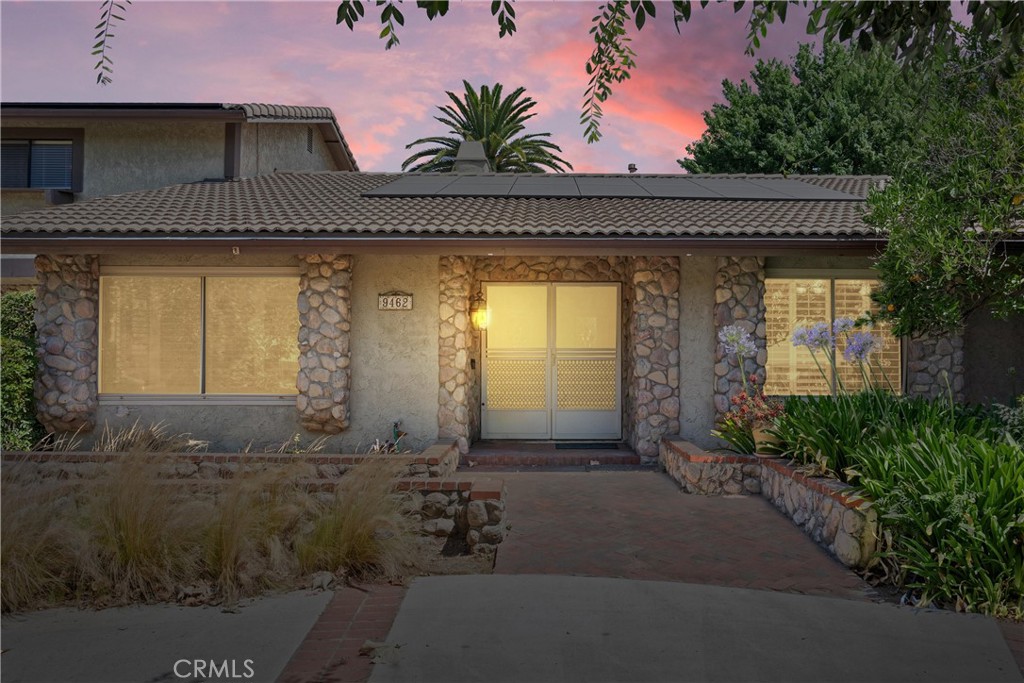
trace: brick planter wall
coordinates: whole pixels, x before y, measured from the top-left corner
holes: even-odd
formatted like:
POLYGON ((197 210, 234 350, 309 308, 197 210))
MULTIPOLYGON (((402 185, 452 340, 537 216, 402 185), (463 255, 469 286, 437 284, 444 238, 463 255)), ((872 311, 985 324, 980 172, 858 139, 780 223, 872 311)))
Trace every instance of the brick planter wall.
POLYGON ((711 495, 760 493, 815 541, 846 566, 857 568, 864 567, 877 549, 878 528, 877 515, 867 500, 852 493, 852 487, 832 479, 808 477, 798 472, 788 461, 742 455, 724 455, 708 453, 684 440, 663 440, 660 454, 661 462, 670 476, 688 493, 711 495))
POLYGON ((670 476, 688 493, 707 495, 747 495, 761 492, 760 465, 757 457, 745 455, 725 455, 711 454, 687 442, 677 439, 663 439, 660 444, 660 461, 670 476))

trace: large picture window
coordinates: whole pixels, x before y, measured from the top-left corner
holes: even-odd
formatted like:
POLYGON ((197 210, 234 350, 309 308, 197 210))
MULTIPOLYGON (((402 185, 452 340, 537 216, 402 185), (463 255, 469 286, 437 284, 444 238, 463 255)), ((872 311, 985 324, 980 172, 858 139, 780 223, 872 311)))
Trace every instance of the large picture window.
MULTIPOLYGON (((822 354, 818 353, 817 363, 806 346, 793 346, 792 335, 796 328, 810 326, 823 321, 831 326, 838 317, 856 319, 875 308, 870 296, 878 281, 869 279, 786 278, 768 278, 765 283, 767 355, 765 392, 772 395, 817 395, 833 393, 841 387, 850 392, 864 388, 865 382, 859 363, 846 361, 843 356, 845 341, 843 334, 838 336, 835 373, 822 354)), ((887 325, 878 325, 869 331, 880 341, 880 345, 870 356, 865 368, 871 385, 899 392, 902 385, 900 341, 889 333, 887 325)))
POLYGON ((297 311, 298 277, 271 275, 211 275, 139 274, 109 274, 100 277, 100 349, 99 390, 101 394, 198 395, 295 395, 298 366, 298 315, 297 311))

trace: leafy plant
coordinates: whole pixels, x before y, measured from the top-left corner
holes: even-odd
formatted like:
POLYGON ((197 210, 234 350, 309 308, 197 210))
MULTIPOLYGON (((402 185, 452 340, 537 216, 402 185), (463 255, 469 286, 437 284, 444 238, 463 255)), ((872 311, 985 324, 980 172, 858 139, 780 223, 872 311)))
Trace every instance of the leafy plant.
POLYGON ((741 419, 733 412, 728 412, 718 423, 717 428, 711 432, 712 436, 724 440, 732 447, 727 449, 740 454, 749 454, 754 452, 756 445, 750 424, 746 421, 741 419))
POLYGON ((888 430, 882 439, 865 443, 851 453, 853 480, 874 500, 883 524, 890 532, 891 545, 883 554, 900 564, 903 584, 920 592, 921 603, 934 602, 960 610, 1021 619, 1024 615, 1024 449, 1011 439, 995 442, 976 435, 955 432, 940 426, 926 426, 914 429, 888 430))
POLYGON ((0 447, 6 450, 28 450, 43 436, 44 430, 35 418, 34 380, 37 367, 34 316, 34 292, 10 292, 0 297, 0 371, 0 447))

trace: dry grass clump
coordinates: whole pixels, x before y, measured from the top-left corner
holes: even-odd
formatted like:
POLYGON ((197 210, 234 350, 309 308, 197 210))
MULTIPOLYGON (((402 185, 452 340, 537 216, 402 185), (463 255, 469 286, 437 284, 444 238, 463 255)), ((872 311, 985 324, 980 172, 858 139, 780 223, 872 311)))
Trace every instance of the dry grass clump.
POLYGON ((312 531, 297 541, 296 552, 301 570, 305 572, 326 571, 334 573, 348 572, 357 576, 396 577, 414 552, 415 540, 410 519, 403 511, 402 497, 394 491, 394 482, 404 469, 404 464, 388 458, 368 459, 351 470, 340 480, 333 499, 320 505, 312 531))
POLYGON ((92 451, 107 453, 137 452, 148 453, 187 453, 204 451, 210 442, 192 439, 190 433, 169 434, 167 424, 160 422, 144 427, 136 420, 131 427, 126 428, 112 429, 106 422, 102 431, 93 444, 92 451))
POLYGON ((394 492, 394 481, 404 467, 390 459, 380 458, 355 467, 340 480, 336 495, 312 494, 304 487, 302 466, 259 469, 244 467, 212 491, 194 488, 195 483, 161 479, 162 462, 142 458, 154 444, 137 441, 126 459, 106 464, 100 476, 88 480, 58 481, 43 478, 29 463, 4 467, 2 506, 2 611, 20 611, 74 599, 95 606, 181 599, 187 602, 227 603, 274 588, 302 585, 305 574, 320 571, 363 577, 396 576, 418 544, 411 521, 401 510, 401 498, 394 492))
POLYGON ((74 563, 69 544, 74 534, 66 523, 63 509, 74 504, 66 493, 66 487, 53 483, 28 486, 29 481, 18 464, 3 467, 3 494, 0 498, 0 513, 2 521, 2 532, 0 536, 0 603, 4 612, 16 611, 30 604, 49 604, 66 596, 66 569, 74 563))
POLYGON ((78 551, 79 569, 88 580, 91 592, 115 602, 144 601, 167 598, 174 593, 175 586, 192 579, 198 571, 199 561, 197 550, 200 527, 192 506, 176 500, 174 487, 158 479, 158 465, 142 463, 143 445, 138 445, 129 453, 130 457, 114 468, 111 476, 103 478, 95 485, 84 488, 82 494, 82 515, 78 521, 87 534, 78 551))

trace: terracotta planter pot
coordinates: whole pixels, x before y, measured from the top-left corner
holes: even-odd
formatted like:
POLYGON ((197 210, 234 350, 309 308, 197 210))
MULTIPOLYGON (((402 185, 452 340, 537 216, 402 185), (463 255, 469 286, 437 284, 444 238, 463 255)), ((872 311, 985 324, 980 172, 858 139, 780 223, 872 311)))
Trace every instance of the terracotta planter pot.
POLYGON ((755 454, 759 456, 776 458, 781 457, 777 447, 781 445, 781 440, 767 432, 767 427, 753 427, 752 431, 755 443, 755 454))

